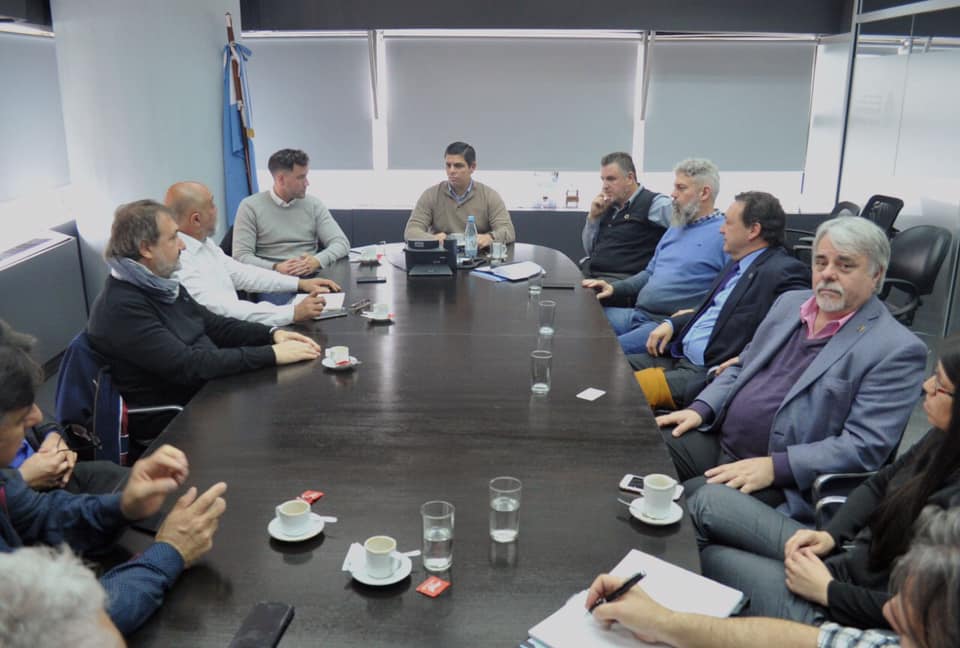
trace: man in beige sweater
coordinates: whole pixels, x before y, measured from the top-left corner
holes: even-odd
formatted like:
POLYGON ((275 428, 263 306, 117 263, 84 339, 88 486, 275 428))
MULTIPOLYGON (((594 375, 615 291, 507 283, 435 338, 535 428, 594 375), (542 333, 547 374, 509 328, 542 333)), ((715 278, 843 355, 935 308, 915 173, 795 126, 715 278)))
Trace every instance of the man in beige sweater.
POLYGON ((472 175, 477 167, 475 149, 465 142, 454 142, 445 149, 445 163, 447 180, 427 189, 421 196, 413 210, 405 229, 404 240, 437 238, 442 241, 450 234, 464 232, 469 216, 474 216, 478 233, 478 248, 486 248, 494 241, 510 244, 516 240, 513 223, 500 195, 493 189, 472 179, 472 175))

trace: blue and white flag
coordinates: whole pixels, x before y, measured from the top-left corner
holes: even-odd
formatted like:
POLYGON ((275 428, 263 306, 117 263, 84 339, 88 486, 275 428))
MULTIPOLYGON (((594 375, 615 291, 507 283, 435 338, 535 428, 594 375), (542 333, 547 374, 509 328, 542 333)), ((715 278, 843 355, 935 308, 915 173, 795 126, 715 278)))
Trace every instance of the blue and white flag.
POLYGON ((223 73, 224 95, 222 129, 223 143, 223 158, 225 178, 225 210, 228 226, 233 224, 239 203, 248 196, 259 191, 257 179, 253 138, 251 99, 246 76, 245 63, 251 54, 250 50, 239 43, 231 42, 224 47, 223 56, 223 73), (234 82, 231 64, 234 60, 238 65, 240 84, 239 89, 234 82))

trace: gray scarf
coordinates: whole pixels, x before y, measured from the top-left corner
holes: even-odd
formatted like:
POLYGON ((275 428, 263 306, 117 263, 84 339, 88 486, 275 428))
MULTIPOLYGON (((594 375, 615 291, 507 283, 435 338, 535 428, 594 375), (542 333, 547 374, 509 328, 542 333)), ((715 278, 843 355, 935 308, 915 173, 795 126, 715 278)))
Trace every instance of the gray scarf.
POLYGON ((106 260, 113 276, 120 280, 133 284, 164 303, 173 304, 179 295, 180 283, 173 279, 160 277, 138 262, 126 257, 111 257, 106 260))

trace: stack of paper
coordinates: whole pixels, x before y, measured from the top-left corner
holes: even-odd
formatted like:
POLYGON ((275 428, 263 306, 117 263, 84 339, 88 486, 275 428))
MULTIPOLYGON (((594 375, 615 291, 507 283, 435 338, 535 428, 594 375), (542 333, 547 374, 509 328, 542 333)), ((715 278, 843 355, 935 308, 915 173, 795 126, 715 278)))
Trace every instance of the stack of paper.
MULTIPOLYGON (((345 294, 343 291, 338 293, 321 293, 320 296, 323 297, 326 303, 325 310, 343 309, 345 294)), ((306 293, 302 293, 295 296, 291 304, 297 305, 309 295, 306 293)))
POLYGON ((510 281, 520 281, 543 273, 543 268, 534 262, 528 261, 520 262, 497 266, 485 266, 474 271, 476 273, 486 273, 510 281))
MULTIPOLYGON (((666 562, 637 550, 633 550, 612 570, 611 574, 625 579, 640 571, 647 574, 639 584, 655 601, 672 610, 721 617, 727 617, 740 607, 743 597, 741 592, 666 562)), ((630 632, 616 623, 608 630, 587 612, 585 606, 588 591, 584 590, 574 596, 558 611, 530 629, 529 634, 532 639, 551 648, 587 646, 609 646, 631 648, 651 645, 640 641, 630 632)))

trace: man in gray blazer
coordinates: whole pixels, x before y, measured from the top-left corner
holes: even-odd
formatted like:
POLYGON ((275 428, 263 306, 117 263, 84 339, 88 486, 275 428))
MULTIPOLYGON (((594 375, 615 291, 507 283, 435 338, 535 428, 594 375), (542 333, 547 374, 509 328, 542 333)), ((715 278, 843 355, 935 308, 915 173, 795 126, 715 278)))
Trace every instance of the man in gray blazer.
POLYGON ((812 509, 805 496, 819 473, 877 470, 895 449, 920 392, 928 349, 915 335, 894 320, 875 294, 889 265, 890 247, 885 234, 871 222, 858 217, 840 217, 819 226, 814 243, 812 290, 786 292, 776 301, 740 357, 740 364, 729 367, 699 394, 689 408, 657 418, 680 477, 694 489, 704 481, 721 483, 754 495, 803 522, 812 519, 812 509))

